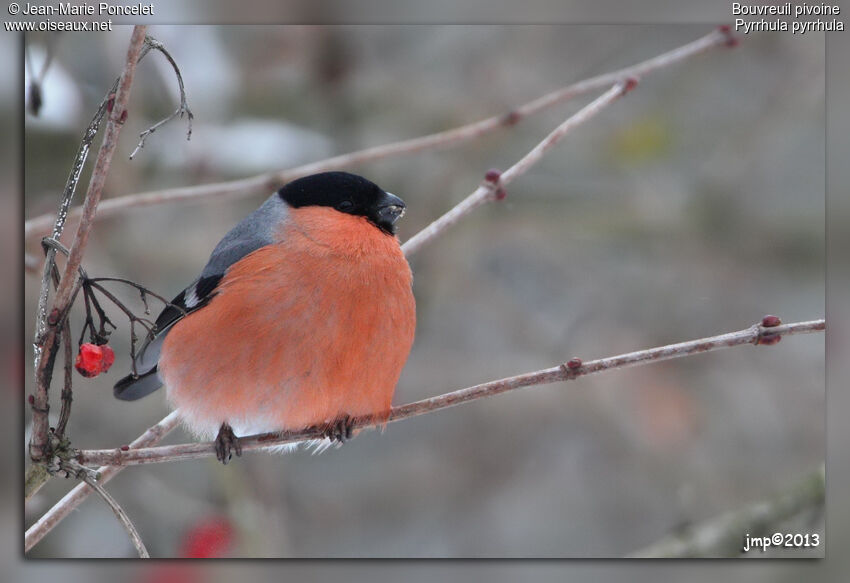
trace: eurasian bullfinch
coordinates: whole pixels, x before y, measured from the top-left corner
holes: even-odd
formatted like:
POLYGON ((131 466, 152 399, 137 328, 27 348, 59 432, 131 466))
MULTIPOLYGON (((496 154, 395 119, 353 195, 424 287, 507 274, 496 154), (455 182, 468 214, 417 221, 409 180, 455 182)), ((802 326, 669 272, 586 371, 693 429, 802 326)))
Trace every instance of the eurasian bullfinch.
POLYGON ((340 441, 351 435, 350 417, 366 415, 385 416, 389 412, 394 390, 411 348, 416 327, 411 271, 395 235, 395 223, 404 214, 405 202, 362 177, 342 172, 329 172, 301 178, 287 184, 230 231, 215 248, 200 276, 165 308, 135 358, 137 375, 128 375, 114 386, 117 399, 136 400, 166 385, 168 398, 191 431, 201 438, 215 439, 218 458, 226 464, 232 450, 239 455, 238 435, 326 426, 329 439, 340 441))

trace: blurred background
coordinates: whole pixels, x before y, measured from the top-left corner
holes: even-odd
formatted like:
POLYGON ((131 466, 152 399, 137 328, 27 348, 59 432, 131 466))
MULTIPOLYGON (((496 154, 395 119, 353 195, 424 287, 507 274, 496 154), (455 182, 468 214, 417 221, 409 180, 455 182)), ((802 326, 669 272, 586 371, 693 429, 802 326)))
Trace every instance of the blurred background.
MULTIPOLYGON (((532 170, 510 186, 507 200, 481 209, 412 258, 418 314, 416 343, 395 395, 398 404, 581 357, 585 360, 741 329, 772 312, 788 323, 824 315, 824 44, 822 35, 750 35, 734 50, 720 49, 645 77, 637 90, 573 133, 532 170)), ((134 520, 153 557, 191 556, 204 541, 221 557, 612 557, 627 555, 693 525, 785 491, 822 464, 825 456, 824 338, 812 335, 788 337, 775 347, 749 346, 524 390, 394 424, 318 456, 248 454, 224 468, 211 459, 127 469, 107 486, 134 520)), ((709 33, 707 26, 537 26, 150 26, 180 65, 195 118, 190 142, 179 119, 156 132, 133 161, 127 160, 140 132, 175 109, 178 97, 173 73, 161 55, 151 54, 142 63, 104 197, 246 177, 346 152, 429 133, 498 114, 568 83, 644 60, 709 33)), ((28 37, 33 70, 38 73, 49 49, 55 55, 43 79, 43 106, 38 118, 27 114, 25 129, 25 218, 54 212, 83 129, 123 63, 130 29, 117 26, 112 34, 28 37)), ((266 197, 140 208, 95 224, 84 265, 91 275, 128 277, 170 298, 191 282, 222 235, 266 197)), ((593 96, 585 96, 466 145, 350 167, 405 199, 409 208, 398 235, 405 240, 475 189, 488 167, 507 168, 593 96)), ((117 362, 109 374, 90 380, 77 376, 69 436, 79 449, 126 444, 167 413, 164 391, 132 404, 113 400, 110 386, 129 370, 129 330, 119 312, 112 311, 117 362)), ((91 498, 32 550, 30 557, 132 557, 135 551, 107 507, 91 498)), ((25 391, 32 392, 30 340, 40 277, 25 276, 25 391)), ((27 527, 72 486, 55 479, 25 508, 27 527)), ((823 534, 823 513, 809 511, 787 527, 823 534)), ((178 430, 165 443, 183 443, 192 437, 178 430)), ((26 252, 39 257, 38 241, 27 241, 26 252)), ((71 317, 75 336, 83 320, 79 310, 71 317)), ((793 556, 823 556, 821 547, 793 556)), ((114 286, 129 303, 138 296, 114 286)))

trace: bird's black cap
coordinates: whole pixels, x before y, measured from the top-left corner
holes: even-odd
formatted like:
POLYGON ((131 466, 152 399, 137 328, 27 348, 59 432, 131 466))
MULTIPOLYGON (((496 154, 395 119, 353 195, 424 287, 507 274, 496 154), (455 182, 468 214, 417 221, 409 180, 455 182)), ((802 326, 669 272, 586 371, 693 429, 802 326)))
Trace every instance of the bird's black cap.
POLYGON ((294 208, 309 206, 326 206, 347 214, 364 217, 387 234, 394 235, 396 221, 404 214, 405 204, 399 197, 386 192, 374 183, 360 176, 344 172, 327 172, 312 175, 297 179, 287 184, 278 191, 279 196, 290 206, 294 208))

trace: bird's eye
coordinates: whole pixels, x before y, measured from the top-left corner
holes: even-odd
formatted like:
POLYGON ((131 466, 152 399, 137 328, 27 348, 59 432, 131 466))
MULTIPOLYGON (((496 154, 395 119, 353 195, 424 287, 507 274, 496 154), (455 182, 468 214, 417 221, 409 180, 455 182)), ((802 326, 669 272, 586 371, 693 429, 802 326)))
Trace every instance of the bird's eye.
POLYGON ((348 212, 352 210, 354 206, 353 202, 349 200, 344 200, 336 205, 336 209, 342 212, 348 212))

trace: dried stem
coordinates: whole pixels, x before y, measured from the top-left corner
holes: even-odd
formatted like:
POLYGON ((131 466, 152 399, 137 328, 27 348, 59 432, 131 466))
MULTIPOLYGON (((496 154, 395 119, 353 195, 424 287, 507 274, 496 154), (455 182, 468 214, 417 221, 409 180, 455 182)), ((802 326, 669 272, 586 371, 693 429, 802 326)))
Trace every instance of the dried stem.
POLYGON ((181 119, 185 114, 187 117, 187 140, 191 139, 193 114, 188 105, 183 79, 179 67, 171 55, 161 43, 151 36, 146 36, 145 40, 144 55, 151 49, 161 52, 170 63, 176 75, 179 90, 180 102, 176 110, 170 115, 152 126, 140 134, 140 141, 129 157, 132 160, 138 152, 143 147, 148 136, 153 133, 160 127, 166 124, 179 116, 181 119))
MULTIPOLYGON (((80 145, 64 189, 59 211, 56 216, 50 239, 60 245, 58 241, 64 229, 70 205, 75 194, 79 179, 90 149, 106 110, 107 97, 100 104, 95 115, 87 128, 80 145)), ((56 268, 55 259, 57 248, 51 245, 46 247, 46 255, 43 267, 42 280, 38 300, 34 345, 34 367, 37 371, 42 363, 43 348, 48 327, 48 318, 47 309, 51 277, 57 278, 58 288, 58 277, 55 273, 56 268)), ((49 410, 47 395, 50 379, 45 379, 42 386, 37 386, 33 407, 39 409, 38 422, 34 424, 34 436, 37 431, 37 441, 42 444, 47 442, 47 422, 46 417, 49 410)), ((57 313, 53 319, 59 318, 57 313)), ((117 87, 117 82, 112 91, 117 87)))
MULTIPOLYGON (((411 139, 369 148, 284 170, 233 181, 167 189, 112 198, 103 202, 99 207, 98 218, 113 216, 129 208, 206 198, 234 199, 266 194, 299 177, 319 172, 344 168, 395 156, 454 146, 478 138, 505 127, 512 127, 525 118, 581 95, 607 87, 628 78, 640 78, 655 71, 666 68, 712 49, 730 44, 729 32, 719 29, 692 42, 632 66, 575 83, 542 96, 507 113, 441 132, 411 139)), ((25 221, 25 239, 48 234, 54 216, 47 214, 25 221)), ((76 217, 80 209, 74 209, 71 214, 76 217)))
MULTIPOLYGON (((615 369, 619 369, 728 348, 744 344, 760 344, 770 337, 772 345, 781 336, 824 331, 825 319, 766 328, 758 324, 740 331, 599 359, 572 367, 567 364, 488 382, 431 398, 392 408, 387 422, 394 422, 525 387, 575 379, 587 375, 615 369)), ((214 442, 203 442, 128 450, 114 449, 79 451, 74 459, 84 465, 132 465, 169 462, 215 456, 214 442)), ((262 434, 240 437, 239 441, 243 451, 247 451, 322 437, 326 427, 317 425, 304 430, 262 434)), ((365 416, 352 419, 352 428, 362 428, 381 425, 386 421, 370 416, 365 416)))
MULTIPOLYGON (((70 321, 66 318, 63 325, 62 336, 62 343, 64 351, 64 381, 63 388, 61 392, 61 408, 59 417, 54 434, 58 439, 63 437, 70 414, 72 399, 72 389, 73 377, 72 372, 73 350, 71 342, 71 334, 70 321)), ((51 266, 51 276, 54 286, 58 287, 60 279, 59 271, 57 266, 54 261, 51 266)), ((67 250, 57 241, 52 242, 67 255, 67 250)))
MULTIPOLYGON (((124 284, 134 288, 139 291, 142 302, 147 306, 146 296, 151 296, 160 301, 166 306, 174 307, 180 311, 185 315, 187 313, 185 309, 176 304, 174 304, 163 296, 162 296, 139 284, 128 279, 116 277, 97 277, 95 278, 89 278, 89 281, 93 283, 106 282, 115 282, 124 284)), ((97 287, 102 289, 102 285, 97 287)))
POLYGON ((476 190, 442 216, 412 237, 402 245, 402 249, 408 257, 418 251, 425 245, 479 206, 487 202, 500 199, 506 196, 504 189, 509 183, 526 172, 573 129, 590 119, 630 90, 635 86, 636 81, 632 78, 617 83, 606 92, 566 120, 521 159, 506 171, 502 173, 489 174, 476 190))
MULTIPOLYGON (((87 484, 78 484, 25 532, 25 550, 28 551, 59 523, 65 518, 93 491, 87 484)), ((172 412, 158 423, 150 428, 128 446, 129 450, 152 446, 158 443, 179 424, 179 417, 177 412, 172 412)), ((125 468, 119 466, 104 466, 97 469, 100 485, 106 483, 125 468)))
POLYGON ((103 499, 113 512, 120 523, 127 532, 140 558, 151 558, 137 530, 127 514, 117 502, 104 488, 91 473, 96 473, 72 461, 68 461, 63 463, 67 470, 74 472, 78 478, 84 482, 90 487, 103 499))
MULTIPOLYGON (((755 537, 770 536, 780 530, 784 522, 803 513, 822 508, 825 500, 825 468, 821 466, 789 490, 770 499, 735 510, 688 528, 682 532, 664 539, 632 554, 631 558, 679 558, 736 557, 742 555, 745 536, 755 537)), ((763 553, 760 549, 747 552, 751 555, 759 556, 763 553)), ((826 541, 821 537, 818 546, 824 550, 826 541)))
POLYGON ((73 398, 72 384, 73 376, 72 372, 73 368, 73 350, 70 323, 67 318, 63 326, 62 337, 62 344, 64 348, 64 381, 63 388, 60 395, 61 405, 59 418, 54 433, 59 439, 64 436, 68 421, 70 417, 71 409, 73 398))
MULTIPOLYGON (((66 265, 54 298, 49 318, 40 308, 38 315, 36 350, 36 387, 32 406, 33 416, 33 428, 29 454, 34 461, 42 461, 48 454, 49 429, 48 412, 48 391, 60 335, 59 331, 76 291, 77 274, 88 239, 89 234, 124 120, 135 69, 144 39, 145 26, 136 26, 133 31, 124 69, 118 83, 113 106, 106 125, 104 136, 92 174, 83 207, 82 214, 66 265)), ((60 233, 55 233, 54 240, 61 234, 62 214, 61 210, 57 222, 60 233)), ((50 257, 44 269, 49 276, 52 266, 50 257)), ((46 277, 41 290, 49 284, 46 277)), ((82 169, 75 166, 74 173, 82 169)), ((63 198, 63 207, 67 204, 63 198)))

